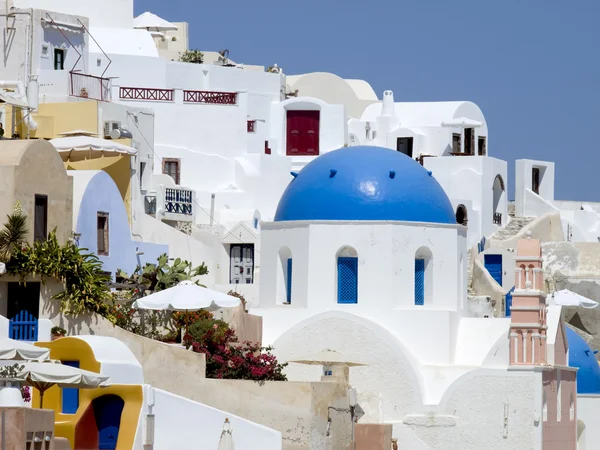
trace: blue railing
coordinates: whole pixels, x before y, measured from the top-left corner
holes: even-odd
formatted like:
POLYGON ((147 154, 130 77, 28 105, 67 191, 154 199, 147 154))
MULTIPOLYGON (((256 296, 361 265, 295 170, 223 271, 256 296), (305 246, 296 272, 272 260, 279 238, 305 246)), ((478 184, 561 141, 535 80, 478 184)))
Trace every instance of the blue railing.
POLYGON ((38 335, 38 320, 31 314, 28 311, 22 310, 14 317, 9 321, 9 337, 16 340, 27 341, 37 341, 38 335))
POLYGON ((166 212, 171 213, 187 215, 192 215, 192 210, 193 194, 191 190, 186 190, 170 188, 165 188, 165 208, 166 212))

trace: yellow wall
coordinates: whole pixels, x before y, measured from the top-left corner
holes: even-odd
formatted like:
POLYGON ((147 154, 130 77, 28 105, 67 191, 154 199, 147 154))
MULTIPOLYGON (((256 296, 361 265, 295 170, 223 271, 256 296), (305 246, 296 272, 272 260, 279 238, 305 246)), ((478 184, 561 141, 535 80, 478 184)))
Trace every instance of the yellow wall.
MULTIPOLYGON (((125 403, 122 413, 117 446, 117 450, 129 450, 133 448, 137 427, 143 404, 143 390, 141 385, 113 385, 105 388, 85 389, 79 389, 79 407, 76 414, 62 414, 61 389, 55 386, 47 390, 44 395, 44 409, 53 409, 55 413, 55 436, 67 438, 72 448, 76 448, 74 442, 76 425, 91 404, 93 400, 102 396, 112 394, 119 396, 125 403)), ((52 342, 39 342, 34 345, 50 349, 50 358, 55 360, 72 361, 79 361, 81 369, 99 373, 101 364, 96 360, 92 348, 84 341, 75 337, 66 337, 52 342)), ((32 408, 39 408, 40 400, 38 391, 32 388, 32 408)))
POLYGON ((49 139, 59 137, 60 133, 76 130, 82 130, 94 133, 98 133, 98 106, 96 101, 90 100, 89 101, 56 103, 44 103, 40 104, 37 112, 32 116, 38 123, 38 129, 30 132, 30 137, 49 139))

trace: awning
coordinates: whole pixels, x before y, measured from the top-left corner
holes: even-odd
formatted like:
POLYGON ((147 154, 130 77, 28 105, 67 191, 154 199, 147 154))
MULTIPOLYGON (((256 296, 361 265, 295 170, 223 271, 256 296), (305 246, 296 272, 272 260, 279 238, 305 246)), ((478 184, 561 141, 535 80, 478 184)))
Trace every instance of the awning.
POLYGON ((24 108, 28 107, 26 100, 18 97, 16 92, 14 93, 10 92, 0 89, 0 103, 3 103, 24 108))
POLYGON ((63 31, 76 33, 83 32, 85 28, 81 24, 77 23, 73 23, 53 20, 43 17, 41 20, 43 25, 47 27, 54 27, 63 31))
POLYGON ((49 141, 59 152, 80 151, 84 151, 88 150, 110 152, 133 155, 137 154, 137 150, 135 148, 121 144, 112 140, 103 139, 90 136, 83 136, 79 135, 53 139, 49 141))
POLYGON ((483 123, 475 120, 464 117, 460 117, 458 118, 454 118, 447 121, 443 121, 441 124, 442 127, 459 128, 477 128, 483 126, 483 123))

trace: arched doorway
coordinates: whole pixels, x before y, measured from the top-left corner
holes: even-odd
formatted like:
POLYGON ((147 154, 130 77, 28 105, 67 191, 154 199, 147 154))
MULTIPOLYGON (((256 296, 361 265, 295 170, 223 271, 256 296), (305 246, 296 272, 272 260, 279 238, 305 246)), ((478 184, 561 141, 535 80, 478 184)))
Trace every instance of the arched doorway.
POLYGON ((461 204, 457 208, 455 218, 456 216, 456 223, 465 226, 467 226, 468 219, 467 210, 465 206, 461 204))
POLYGON ((503 216, 503 212, 506 208, 506 195, 504 182, 501 176, 497 175, 494 180, 493 187, 493 223, 500 226, 506 222, 507 218, 503 216))
POLYGON ((98 431, 98 441, 100 450, 116 450, 120 426, 122 412, 124 407, 124 402, 118 395, 104 395, 104 396, 94 399, 92 403, 98 431))

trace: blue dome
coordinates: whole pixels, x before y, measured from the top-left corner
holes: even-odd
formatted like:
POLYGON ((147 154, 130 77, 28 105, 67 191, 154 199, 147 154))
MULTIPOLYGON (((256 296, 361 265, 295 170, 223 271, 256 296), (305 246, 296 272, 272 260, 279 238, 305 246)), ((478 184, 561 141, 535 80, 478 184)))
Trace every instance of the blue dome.
POLYGON ((577 394, 600 394, 600 366, 593 351, 585 341, 585 340, 569 327, 566 327, 566 333, 568 342, 569 354, 569 366, 578 368, 577 375, 577 394))
POLYGON ((402 153, 386 148, 366 146, 356 146, 329 152, 313 160, 290 182, 279 203, 275 216, 275 221, 318 220, 367 221, 404 221, 455 224, 456 220, 452 206, 443 189, 427 170, 418 163, 402 153))

